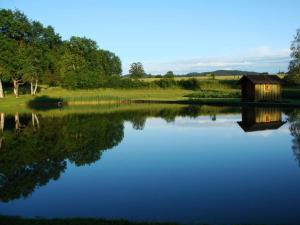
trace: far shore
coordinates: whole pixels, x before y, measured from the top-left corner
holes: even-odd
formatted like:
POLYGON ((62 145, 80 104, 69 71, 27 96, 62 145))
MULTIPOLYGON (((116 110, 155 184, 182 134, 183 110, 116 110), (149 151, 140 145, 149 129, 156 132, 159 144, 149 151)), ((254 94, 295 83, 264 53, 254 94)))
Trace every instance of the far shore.
POLYGON ((248 106, 275 107, 300 107, 300 97, 300 89, 295 89, 287 88, 281 101, 275 102, 244 102, 238 97, 227 97, 231 95, 235 96, 239 93, 239 89, 216 89, 215 91, 205 90, 189 90, 177 88, 168 88, 164 89, 160 88, 144 89, 115 89, 111 88, 87 89, 81 89, 71 90, 58 87, 43 87, 36 96, 31 96, 27 93, 25 93, 16 98, 11 93, 7 93, 4 99, 0 99, 0 111, 6 112, 19 111, 24 111, 25 108, 29 109, 34 109, 46 107, 59 108, 66 106, 82 106, 112 104, 138 104, 142 103, 149 104, 170 104, 193 105, 229 106, 235 106, 239 107, 248 106))

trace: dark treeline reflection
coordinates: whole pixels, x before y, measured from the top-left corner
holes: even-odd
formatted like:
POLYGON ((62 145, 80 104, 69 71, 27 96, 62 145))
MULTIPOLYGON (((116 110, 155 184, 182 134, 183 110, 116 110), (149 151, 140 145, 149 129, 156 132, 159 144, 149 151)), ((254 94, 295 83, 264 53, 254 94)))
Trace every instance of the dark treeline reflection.
POLYGON ((5 202, 23 197, 27 197, 38 187, 45 185, 51 180, 57 180, 66 169, 68 161, 78 166, 94 163, 100 159, 103 152, 116 146, 121 142, 124 136, 124 121, 130 121, 135 129, 143 129, 146 121, 147 117, 159 117, 164 118, 167 122, 171 122, 175 120, 176 116, 184 116, 195 117, 201 114, 215 115, 217 112, 226 113, 239 110, 230 108, 198 107, 184 107, 182 108, 175 108, 155 110, 149 110, 127 111, 104 114, 72 114, 64 116, 51 117, 35 114, 24 114, 6 115, 0 112, 0 200, 5 202))
POLYGON ((290 127, 289 127, 291 134, 293 137, 293 142, 292 147, 295 158, 298 162, 300 167, 300 111, 299 109, 297 110, 289 110, 285 113, 288 115, 288 120, 290 124, 290 127))
POLYGON ((123 122, 118 116, 114 115, 100 116, 102 115, 73 115, 62 117, 44 117, 38 118, 37 114, 19 116, 18 113, 14 116, 0 114, 5 117, 1 140, 0 169, 0 200, 5 201, 28 196, 36 187, 44 185, 51 179, 58 179, 60 175, 66 168, 66 159, 78 166, 92 163, 100 159, 101 155, 104 150, 109 149, 120 143, 123 138, 123 122))
MULTIPOLYGON (((211 120, 217 121, 220 114, 240 114, 242 111, 242 120, 240 124, 244 130, 253 131, 264 129, 270 129, 269 123, 272 129, 277 128, 277 123, 282 125, 281 116, 281 111, 268 109, 254 109, 223 107, 208 107, 210 106, 194 107, 176 107, 160 108, 116 111, 111 113, 95 114, 97 113, 81 114, 68 114, 64 116, 45 116, 45 114, 17 114, 12 115, 0 113, 0 201, 7 202, 16 199, 28 197, 35 189, 46 184, 51 180, 57 180, 60 176, 67 168, 67 161, 77 166, 81 166, 91 164, 101 159, 102 153, 118 145, 122 140, 124 136, 124 122, 129 121, 134 129, 141 130, 144 128, 147 118, 152 117, 162 118, 167 122, 173 122, 177 116, 194 118, 203 115, 210 116, 211 120)), ((300 163, 300 110, 286 110, 285 113, 288 117, 290 124, 290 130, 293 137, 293 152, 300 163)))

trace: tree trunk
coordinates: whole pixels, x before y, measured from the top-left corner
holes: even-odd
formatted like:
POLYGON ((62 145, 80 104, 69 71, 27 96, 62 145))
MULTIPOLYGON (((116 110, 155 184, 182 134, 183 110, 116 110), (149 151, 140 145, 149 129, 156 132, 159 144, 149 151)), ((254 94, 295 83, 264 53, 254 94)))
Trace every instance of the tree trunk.
POLYGON ((36 79, 35 85, 33 93, 35 96, 37 91, 38 85, 38 79, 36 79))
POLYGON ((13 80, 13 87, 14 85, 13 89, 15 97, 18 98, 19 96, 19 81, 14 79, 13 80))
POLYGON ((31 82, 31 96, 35 96, 37 91, 38 85, 38 79, 35 79, 35 83, 34 85, 34 80, 32 77, 31 82))
POLYGON ((1 150, 3 143, 4 138, 3 135, 4 129, 5 119, 5 115, 6 114, 2 113, 0 115, 0 150, 1 150))
POLYGON ((0 98, 4 98, 4 92, 1 78, 0 80, 0 98))
POLYGON ((37 113, 32 113, 32 124, 33 128, 35 128, 39 129, 39 120, 36 114, 37 113))
POLYGON ((31 89, 31 96, 35 95, 34 94, 33 82, 33 78, 32 78, 30 83, 31 89))
POLYGON ((0 130, 2 134, 4 130, 5 120, 5 115, 6 114, 2 113, 0 115, 0 130))
POLYGON ((20 129, 20 122, 19 115, 17 112, 15 115, 15 129, 18 130, 20 129))
POLYGON ((3 141, 4 140, 3 136, 1 136, 0 141, 0 151, 2 149, 3 141))

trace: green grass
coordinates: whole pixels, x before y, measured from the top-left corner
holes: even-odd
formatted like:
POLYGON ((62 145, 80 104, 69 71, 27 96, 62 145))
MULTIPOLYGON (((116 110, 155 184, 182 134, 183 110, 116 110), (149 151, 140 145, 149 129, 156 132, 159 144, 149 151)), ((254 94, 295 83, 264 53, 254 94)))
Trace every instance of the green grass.
MULTIPOLYGON (((12 112, 17 111, 22 112, 27 111, 29 112, 33 110, 27 107, 29 102, 36 101, 43 103, 43 99, 60 99, 70 105, 91 105, 112 104, 129 103, 137 100, 152 101, 161 101, 160 104, 164 101, 175 102, 185 101, 186 103, 191 100, 201 103, 223 102, 229 103, 231 102, 235 103, 239 101, 240 95, 240 90, 239 90, 235 80, 225 80, 221 81, 204 80, 200 82, 200 90, 186 90, 178 88, 168 88, 164 89, 160 88, 130 89, 115 89, 105 88, 86 90, 70 90, 59 87, 53 87, 41 86, 41 90, 35 98, 27 94, 23 95, 16 99, 12 94, 7 94, 5 98, 0 100, 0 112, 12 112)), ((284 102, 294 104, 300 104, 300 88, 284 87, 283 92, 283 98, 284 102)))
POLYGON ((225 89, 223 90, 212 90, 198 91, 194 93, 184 96, 192 99, 197 98, 240 98, 241 95, 240 90, 232 89, 225 89))
POLYGON ((40 94, 49 96, 50 97, 56 97, 64 99, 82 99, 84 100, 90 98, 97 98, 105 100, 109 99, 110 100, 119 100, 117 99, 126 100, 168 100, 172 99, 176 100, 183 99, 186 94, 192 93, 192 91, 177 88, 171 89, 125 89, 106 89, 80 90, 69 90, 58 87, 48 88, 43 90, 40 94))

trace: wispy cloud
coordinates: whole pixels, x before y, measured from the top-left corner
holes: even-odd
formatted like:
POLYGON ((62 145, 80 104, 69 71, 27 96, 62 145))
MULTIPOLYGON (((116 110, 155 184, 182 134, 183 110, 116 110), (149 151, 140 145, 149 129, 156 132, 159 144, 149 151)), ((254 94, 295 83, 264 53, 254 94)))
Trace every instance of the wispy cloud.
POLYGON ((290 58, 290 49, 278 49, 276 50, 266 46, 260 47, 246 50, 244 53, 235 56, 209 57, 205 57, 189 59, 178 60, 162 62, 145 62, 144 65, 147 72, 154 73, 164 73, 169 70, 172 70, 177 73, 198 72, 217 70, 223 69, 226 70, 232 69, 243 70, 248 70, 262 72, 278 72, 279 69, 285 71, 286 71, 290 58))

